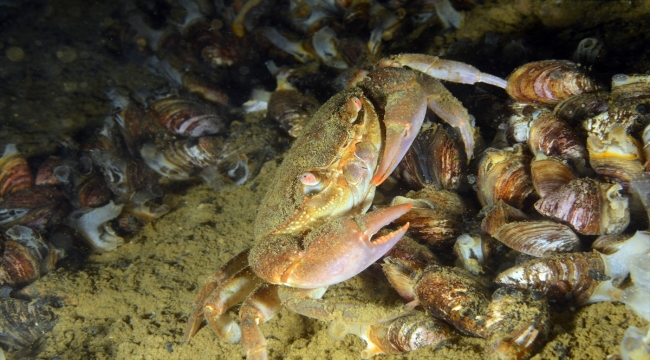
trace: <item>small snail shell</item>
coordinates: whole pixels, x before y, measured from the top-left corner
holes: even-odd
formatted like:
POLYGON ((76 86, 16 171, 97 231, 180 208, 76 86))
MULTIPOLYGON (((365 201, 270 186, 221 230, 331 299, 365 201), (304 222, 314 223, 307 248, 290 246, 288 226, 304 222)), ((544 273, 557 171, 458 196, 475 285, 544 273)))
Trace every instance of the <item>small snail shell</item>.
POLYGON ((478 196, 480 201, 483 206, 491 206, 501 200, 517 208, 522 208, 526 206, 531 199, 535 195, 529 171, 530 156, 524 153, 523 145, 518 144, 511 148, 507 148, 500 150, 492 148, 487 149, 483 158, 479 165, 477 184, 478 188, 478 196))
POLYGON ((498 289, 493 293, 491 301, 486 311, 486 320, 487 352, 493 357, 501 359, 526 359, 537 351, 546 341, 551 330, 551 322, 548 304, 547 300, 534 294, 526 294, 516 289, 506 287, 498 289))
POLYGON ((531 163, 531 176, 534 188, 540 197, 544 197, 553 192, 577 178, 571 167, 565 161, 555 157, 547 157, 546 155, 539 153, 531 163))
POLYGON ((408 184, 417 190, 427 186, 432 186, 440 190, 456 190, 460 187, 465 168, 465 154, 459 143, 451 137, 443 127, 436 123, 422 129, 398 166, 397 174, 408 184))
POLYGON ((543 215, 567 224, 580 234, 587 235, 615 234, 622 233, 629 223, 630 217, 627 197, 622 197, 619 191, 623 188, 618 184, 601 183, 595 180, 586 178, 574 180, 538 201, 535 206, 538 212, 543 215))
POLYGON ((5 148, 4 152, 0 160, 0 198, 17 191, 34 185, 34 178, 28 164, 27 160, 19 153, 14 144, 8 144, 5 148))
POLYGON ((508 78, 508 83, 506 89, 507 93, 515 100, 526 103, 540 104, 550 106, 554 105, 563 100, 582 93, 595 91, 601 88, 587 74, 581 67, 569 61, 561 60, 545 60, 526 64, 516 69, 508 78))
POLYGON ((633 137, 628 135, 624 127, 620 125, 616 125, 611 128, 604 141, 595 136, 590 136, 587 140, 587 146, 589 153, 589 159, 591 167, 606 180, 616 182, 622 185, 624 189, 629 189, 629 183, 633 177, 644 172, 643 155, 637 142, 633 137))

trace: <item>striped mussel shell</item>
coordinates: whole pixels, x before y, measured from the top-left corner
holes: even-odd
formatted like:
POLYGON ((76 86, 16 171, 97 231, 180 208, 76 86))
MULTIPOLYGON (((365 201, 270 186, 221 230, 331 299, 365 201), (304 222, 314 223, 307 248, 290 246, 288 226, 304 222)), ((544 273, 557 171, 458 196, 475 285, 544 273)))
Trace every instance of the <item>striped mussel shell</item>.
POLYGON ((508 118, 507 125, 508 123, 507 133, 508 137, 516 143, 527 143, 529 139, 531 122, 543 114, 550 112, 547 108, 540 106, 518 102, 509 105, 512 114, 508 118))
POLYGON ((279 89, 273 92, 269 101, 267 111, 267 117, 271 120, 277 122, 282 130, 286 132, 293 138, 297 138, 306 124, 319 107, 319 102, 313 97, 302 93, 296 89, 279 89))
POLYGON ((22 225, 40 229, 44 229, 52 225, 60 223, 67 210, 64 193, 54 187, 34 186, 34 187, 26 188, 11 194, 4 198, 0 203, 0 227, 4 228, 8 228, 14 225, 22 225))
POLYGON ((572 124, 577 124, 588 118, 596 116, 609 110, 609 92, 602 90, 592 92, 584 93, 566 99, 556 105, 553 110, 553 114, 566 121, 572 124))
POLYGON ((105 204, 111 199, 111 192, 100 173, 94 168, 90 157, 84 156, 77 158, 70 158, 66 159, 52 169, 52 176, 58 181, 57 185, 63 190, 65 195, 75 209, 86 206, 97 207, 105 204))
POLYGON ((92 149, 88 152, 93 161, 94 165, 98 167, 103 175, 104 182, 113 194, 117 196, 117 200, 121 202, 126 201, 132 196, 134 192, 152 184, 157 184, 159 179, 158 174, 143 162, 139 159, 124 157, 110 151, 99 149, 92 149))
POLYGON ((590 136, 587 140, 587 148, 589 152, 589 162, 594 171, 600 175, 606 180, 615 182, 621 184, 627 191, 631 179, 645 171, 642 151, 637 141, 632 136, 628 135, 624 127, 620 125, 612 126, 610 133, 608 132, 606 138, 602 140, 596 136, 590 136))
POLYGON ((554 192, 571 181, 578 178, 571 167, 566 161, 559 158, 538 153, 530 165, 531 177, 536 193, 542 198, 554 192))
POLYGON ((438 265, 431 265, 424 270, 415 281, 414 292, 416 298, 423 307, 435 317, 444 320, 461 332, 471 336, 485 337, 485 311, 489 303, 488 293, 484 286, 469 273, 463 269, 438 265))
POLYGON ((49 271, 63 255, 62 251, 54 248, 45 242, 39 233, 35 230, 24 226, 16 225, 7 230, 4 238, 0 238, 0 242, 4 240, 2 256, 2 261, 0 265, 0 285, 8 285, 14 287, 21 287, 30 283, 38 279, 49 271))
POLYGON ((518 208, 523 208, 533 201, 535 196, 535 191, 531 179, 529 169, 530 157, 525 151, 523 144, 516 144, 512 147, 501 149, 488 148, 485 152, 484 156, 479 164, 477 181, 478 191, 478 196, 482 206, 491 206, 502 200, 511 205, 518 208))
POLYGON ((489 234, 507 246, 522 253, 536 257, 543 257, 562 252, 576 251, 580 246, 580 239, 568 226, 551 221, 545 220, 537 220, 533 221, 524 221, 507 223, 497 229, 494 233, 489 234))
POLYGON ((601 255, 596 252, 572 252, 553 255, 549 257, 530 260, 502 272, 494 280, 497 285, 506 286, 529 291, 537 291, 550 300, 560 302, 568 302, 577 306, 586 304, 593 300, 591 298, 598 286, 602 283, 608 282, 609 278, 606 274, 606 265, 601 255))
POLYGON ((461 144, 449 135, 443 126, 436 124, 425 124, 397 168, 395 173, 410 186, 416 189, 431 187, 441 190, 458 190, 462 183, 462 179, 465 172, 466 156, 461 144))
POLYGON ((11 298, 0 298, 0 334, 0 343, 10 347, 29 348, 34 344, 43 336, 54 328, 57 319, 55 315, 43 301, 30 302, 23 300, 11 298))
POLYGON ((486 311, 486 332, 487 344, 486 351, 492 358, 507 359, 527 359, 545 344, 551 329, 551 322, 548 301, 536 293, 530 293, 511 288, 505 287, 497 289, 493 294, 491 301, 486 311))
POLYGON ((602 235, 597 238, 592 244, 592 249, 597 251, 603 254, 609 255, 617 252, 625 241, 632 237, 632 234, 618 234, 614 235, 602 235))
POLYGON ((574 180, 536 202, 535 207, 538 212, 543 215, 568 225, 577 232, 584 235, 598 235, 622 233, 628 226, 630 219, 629 202, 627 197, 621 195, 622 186, 618 184, 603 183, 593 179, 585 178, 574 180))
POLYGON ((182 139, 166 143, 161 149, 153 144, 145 144, 141 149, 142 158, 149 167, 162 176, 175 180, 185 180, 193 177, 199 169, 216 164, 222 152, 223 144, 224 140, 219 137, 201 137, 195 138, 182 139))
POLYGON ((506 90, 510 97, 520 102, 553 106, 563 100, 582 93, 595 91, 601 88, 587 73, 583 68, 572 62, 564 60, 546 60, 526 64, 516 69, 508 78, 506 90))
POLYGON ((567 123, 549 112, 541 115, 531 122, 528 143, 533 154, 542 153, 548 156, 555 156, 565 160, 569 160, 581 167, 584 166, 587 157, 587 153, 584 143, 567 123))
POLYGON ((408 192, 405 197, 399 196, 394 198, 390 205, 409 203, 413 206, 410 211, 393 222, 397 225, 409 223, 409 234, 415 238, 427 243, 431 247, 435 249, 450 248, 455 243, 456 237, 462 233, 463 223, 462 216, 466 211, 466 207, 461 197, 456 192, 426 188, 417 192, 408 192))
POLYGON ((189 27, 186 32, 185 40, 190 46, 194 52, 210 65, 216 67, 227 66, 231 66, 238 62, 240 52, 237 46, 239 42, 234 36, 224 34, 212 28, 211 24, 206 22, 199 22, 189 27))
POLYGON ((28 163, 26 159, 20 154, 14 144, 9 144, 5 146, 4 152, 0 160, 0 198, 20 190, 34 185, 34 178, 28 163))
POLYGON ((150 119, 164 128, 171 133, 187 137, 198 137, 217 134, 225 129, 226 123, 226 118, 225 113, 222 108, 209 105, 209 104, 175 96, 169 96, 157 100, 153 102, 148 106, 147 113, 150 119))

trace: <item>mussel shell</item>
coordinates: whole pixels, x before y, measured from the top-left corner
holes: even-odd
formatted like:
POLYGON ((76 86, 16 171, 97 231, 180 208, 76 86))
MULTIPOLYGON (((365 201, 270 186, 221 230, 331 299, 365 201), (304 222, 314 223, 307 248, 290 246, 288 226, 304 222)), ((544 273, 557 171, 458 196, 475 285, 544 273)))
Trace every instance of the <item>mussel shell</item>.
POLYGON ((485 319, 484 314, 489 301, 486 290, 467 273, 463 269, 435 265, 431 265, 424 270, 414 289, 416 297, 422 305, 434 316, 451 324, 460 331, 469 335, 481 337, 485 337, 485 319))
POLYGON ((198 137, 216 134, 224 130, 226 123, 226 118, 221 108, 211 106, 207 104, 183 98, 173 96, 169 96, 158 100, 149 105, 147 112, 149 117, 155 122, 173 134, 184 136, 198 137))
POLYGON ((627 134, 623 126, 617 125, 612 127, 603 141, 596 136, 590 136, 587 140, 587 146, 589 153, 589 159, 591 167, 606 180, 619 183, 627 190, 630 182, 634 177, 644 172, 645 169, 643 159, 643 155, 639 145, 635 139, 627 134))
POLYGON ((565 60, 546 60, 526 64, 516 69, 508 78, 508 84, 506 88, 507 93, 515 100, 527 103, 533 103, 551 106, 556 104, 563 100, 579 94, 598 90, 600 86, 588 76, 585 70, 576 64, 565 60))
POLYGON ((513 147, 500 150, 490 148, 485 151, 484 157, 479 165, 478 176, 477 180, 479 200, 483 206, 491 206, 501 200, 517 208, 523 208, 529 205, 530 202, 534 201, 535 192, 531 179, 529 170, 530 156, 525 153, 522 145, 517 144, 513 147))
POLYGON ((577 177, 572 168, 564 161, 555 157, 548 157, 539 153, 531 163, 531 176, 534 188, 540 197, 544 197, 554 192, 571 181, 577 178, 577 177))
POLYGON ((537 257, 549 256, 561 252, 577 251, 580 245, 580 241, 577 235, 567 226, 550 221, 539 220, 535 221, 512 222, 499 227, 492 236, 511 248, 525 254, 537 257))
POLYGON ((408 184, 415 189, 421 189, 428 186, 432 186, 440 190, 457 190, 462 183, 466 163, 464 151, 456 140, 451 137, 444 127, 433 123, 431 126, 421 130, 399 165, 395 173, 408 184))
MULTIPOLYGON (((4 250, 2 254, 2 261, 0 267, 0 285, 9 285, 13 287, 21 287, 30 283, 44 275, 50 268, 50 264, 47 263, 50 253, 50 247, 35 230, 22 226, 15 226, 7 231, 7 235, 4 242, 4 250)), ((55 257, 54 262, 59 259, 55 257)), ((0 237, 0 241, 4 240, 0 237)))
POLYGON ((56 317, 52 311, 42 302, 36 302, 32 303, 22 300, 10 298, 0 298, 0 343, 10 346, 24 348, 29 347, 33 344, 41 337, 53 329, 56 324, 56 317))
POLYGON ((553 111, 553 114, 566 121, 572 124, 578 123, 587 118, 589 118, 608 111, 609 107, 609 93, 605 91, 594 91, 596 92, 583 93, 566 99, 556 105, 553 111))
POLYGON ((569 125, 557 117, 549 113, 541 115, 531 123, 528 143, 533 154, 542 153, 548 156, 555 156, 565 160, 572 160, 575 162, 583 163, 587 157, 587 152, 584 144, 569 125))
POLYGON ((543 215, 564 223, 570 226, 577 232, 584 235, 616 234, 623 232, 629 223, 630 217, 627 198, 621 196, 619 192, 622 188, 619 184, 605 184, 589 178, 574 180, 538 201, 535 206, 538 212, 543 215))
POLYGON ((497 289, 492 296, 492 300, 486 311, 486 320, 487 352, 493 356, 502 359, 527 359, 545 344, 551 329, 551 322, 548 304, 546 300, 539 296, 525 293, 519 290, 508 287, 497 289))
POLYGON ((495 278, 495 283, 501 286, 507 286, 530 291, 538 291, 548 299, 561 302, 570 302, 576 305, 580 305, 588 302, 598 284, 605 276, 605 264, 600 254, 596 253, 575 252, 555 255, 545 258, 534 259, 504 271, 495 278))
POLYGON ((11 194, 0 202, 0 227, 4 228, 8 228, 14 225, 22 225, 42 229, 61 222, 66 213, 66 204, 64 201, 64 195, 61 191, 54 188, 38 186, 26 188, 11 194))
POLYGON ((303 128, 320 106, 319 102, 311 96, 305 95, 297 90, 276 90, 271 96, 268 104, 267 115, 269 119, 278 123, 281 129, 288 133, 291 137, 296 138, 299 136, 303 128))
POLYGON ((0 160, 0 198, 20 190, 34 185, 34 178, 28 163, 26 159, 18 152, 14 144, 8 144, 5 148, 4 152, 0 160))

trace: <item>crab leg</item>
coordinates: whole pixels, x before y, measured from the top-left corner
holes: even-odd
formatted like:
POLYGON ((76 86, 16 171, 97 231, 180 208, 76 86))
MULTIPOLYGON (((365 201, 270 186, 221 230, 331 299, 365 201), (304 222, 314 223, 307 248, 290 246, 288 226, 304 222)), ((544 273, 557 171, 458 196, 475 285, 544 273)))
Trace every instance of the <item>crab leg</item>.
POLYGON ((184 336, 184 341, 188 342, 199 329, 203 319, 204 307, 207 301, 214 296, 213 293, 222 282, 228 279, 248 266, 248 262, 249 248, 234 257, 221 267, 218 271, 211 275, 201 288, 195 300, 192 313, 189 317, 184 336))
POLYGON ((243 303, 239 314, 242 326, 242 341, 248 360, 263 359, 267 359, 267 354, 266 349, 267 345, 264 336, 260 330, 259 325, 269 320, 279 311, 281 304, 278 294, 278 285, 264 284, 257 288, 243 303))
POLYGON ((450 60, 444 60, 435 56, 420 54, 400 54, 381 60, 378 64, 379 67, 408 67, 421 72, 438 79, 466 84, 473 84, 482 82, 506 89, 507 81, 496 76, 480 72, 477 68, 464 63, 450 60))

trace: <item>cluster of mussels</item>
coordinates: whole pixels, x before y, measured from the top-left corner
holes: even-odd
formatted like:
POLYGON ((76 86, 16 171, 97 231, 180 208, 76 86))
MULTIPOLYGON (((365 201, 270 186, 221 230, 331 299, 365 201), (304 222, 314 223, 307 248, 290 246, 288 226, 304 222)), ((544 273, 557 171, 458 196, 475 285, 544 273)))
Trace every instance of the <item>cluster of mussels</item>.
MULTIPOLYGON (((551 329, 548 301, 580 306, 598 301, 623 301, 650 322, 644 302, 650 295, 647 264, 650 234, 639 230, 647 225, 650 189, 650 76, 614 76, 610 92, 590 78, 583 68, 567 61, 551 60, 524 65, 509 76, 507 92, 516 102, 491 145, 474 148, 475 160, 469 163, 456 130, 437 124, 427 123, 393 175, 399 182, 415 189, 392 203, 411 203, 414 208, 395 223, 410 223, 409 235, 428 245, 424 249, 403 241, 383 260, 386 277, 412 308, 420 304, 436 318, 417 313, 378 325, 333 329, 333 335, 356 334, 377 346, 361 354, 398 353, 436 344, 456 336, 447 323, 462 333, 488 339, 487 354, 505 359, 530 357, 548 339, 551 329), (445 258, 437 260, 430 249, 442 254, 453 248, 458 266, 450 266, 445 258)), ((165 78, 175 90, 151 96, 127 96, 116 88, 106 91, 115 108, 95 137, 83 145, 68 145, 63 153, 31 166, 13 145, 7 145, 0 161, 0 227, 6 230, 0 240, 0 282, 4 293, 29 284, 49 271, 81 237, 95 252, 113 251, 122 241, 122 237, 170 211, 161 201, 160 177, 182 181, 200 176, 218 190, 226 183, 242 184, 253 178, 264 162, 273 158, 283 135, 296 138, 319 105, 319 100, 298 90, 296 85, 313 85, 321 64, 329 71, 339 72, 380 56, 382 43, 399 50, 401 43, 391 39, 414 39, 434 24, 459 27, 462 15, 451 7, 472 6, 472 1, 415 1, 385 0, 319 1, 315 0, 214 2, 213 9, 205 9, 203 1, 177 0, 186 15, 174 26, 155 27, 151 18, 131 1, 123 10, 125 21, 119 31, 124 44, 136 46, 150 70, 165 78), (247 89, 256 84, 242 70, 257 72, 257 64, 267 59, 306 64, 289 69, 266 64, 279 81, 275 93, 244 105, 245 112, 266 111, 267 121, 232 121, 243 114, 232 106, 224 87, 247 89), (267 124, 277 122, 284 135, 267 124), (217 14, 210 20, 203 13, 217 14)), ((0 305, 1 342, 14 346, 28 346, 52 327, 53 315, 47 308, 3 295, 0 305)), ((643 349, 646 329, 629 328, 621 353, 624 357, 643 349)), ((582 60, 597 56, 599 43, 587 38, 576 55, 582 60)), ((477 133, 475 144, 485 144, 477 133)))
MULTIPOLYGON (((569 61, 549 60, 526 64, 515 70, 508 79, 507 92, 514 101, 509 115, 505 115, 492 143, 477 150, 477 160, 468 163, 457 134, 438 124, 426 124, 393 175, 414 190, 393 199, 391 205, 409 203, 414 207, 394 224, 410 223, 408 234, 428 246, 424 250, 404 241, 388 254, 382 266, 389 281, 411 307, 420 305, 441 322, 416 317, 373 326, 343 330, 360 336, 372 344, 362 355, 368 357, 378 353, 397 353, 444 342, 455 336, 447 324, 464 334, 487 339, 486 354, 499 359, 529 358, 548 340, 551 329, 549 302, 575 307, 602 301, 621 301, 646 320, 650 320, 647 304, 649 289, 650 232, 646 231, 650 204, 650 118, 646 109, 650 106, 650 75, 614 75, 610 92, 592 79, 583 68, 569 61)), ((648 357, 647 328, 629 327, 621 348, 624 360, 648 357)))

